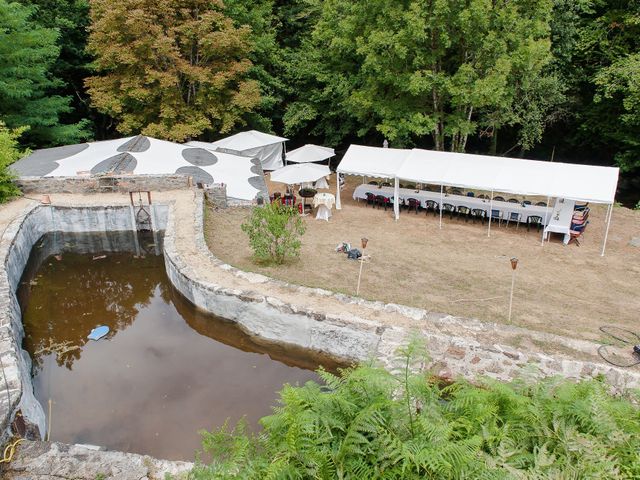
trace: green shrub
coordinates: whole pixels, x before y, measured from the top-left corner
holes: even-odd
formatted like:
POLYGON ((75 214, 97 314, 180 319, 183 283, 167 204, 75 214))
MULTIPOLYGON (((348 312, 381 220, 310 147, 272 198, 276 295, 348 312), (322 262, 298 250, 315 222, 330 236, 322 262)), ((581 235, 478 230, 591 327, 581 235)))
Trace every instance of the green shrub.
POLYGON ((0 203, 3 203, 20 193, 19 189, 13 184, 14 175, 8 170, 8 166, 29 152, 19 151, 17 139, 26 129, 24 128, 12 130, 8 129, 3 122, 0 121, 0 203))
POLYGON ((232 430, 225 427, 214 433, 203 433, 203 448, 214 459, 209 465, 197 464, 189 476, 195 480, 224 479, 578 479, 640 479, 640 409, 628 399, 609 396, 606 385, 596 380, 575 383, 557 378, 540 381, 518 381, 507 384, 485 379, 477 387, 461 380, 447 386, 426 375, 409 372, 412 350, 405 349, 407 368, 396 373, 364 365, 336 376, 320 370, 325 385, 309 382, 301 387, 285 386, 280 393, 280 402, 273 414, 262 419, 263 432, 258 435, 248 434, 242 423, 232 430))
POLYGON ((279 202, 274 202, 263 206, 254 208, 250 217, 247 222, 241 225, 242 230, 248 235, 250 245, 253 251, 255 259, 261 262, 281 264, 288 258, 296 258, 299 254, 301 244, 300 237, 305 231, 305 226, 296 209, 290 206, 283 205, 279 202))

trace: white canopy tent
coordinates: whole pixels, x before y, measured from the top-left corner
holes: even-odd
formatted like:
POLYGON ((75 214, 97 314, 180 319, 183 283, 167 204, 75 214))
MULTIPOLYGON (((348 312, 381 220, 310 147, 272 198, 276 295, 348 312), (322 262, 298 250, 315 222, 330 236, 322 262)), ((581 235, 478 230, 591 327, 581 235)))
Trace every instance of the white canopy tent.
POLYGON ((312 182, 314 182, 326 176, 330 175, 331 172, 328 166, 312 164, 306 164, 294 164, 286 166, 272 172, 270 174, 272 182, 279 182, 291 185, 312 182))
MULTIPOLYGON (((357 145, 351 145, 348 149, 336 170, 338 174, 358 175, 379 178, 391 179, 396 177, 396 173, 404 161, 411 152, 411 150, 405 149, 382 148, 357 145)), ((339 175, 336 175, 337 188, 336 197, 336 209, 341 209, 340 188, 339 175)))
POLYGON ((323 161, 335 156, 335 152, 332 148, 311 144, 307 144, 299 148, 290 151, 286 153, 286 158, 287 162, 298 163, 306 163, 323 161))
POLYGON ((264 170, 274 170, 283 166, 282 156, 284 149, 284 143, 289 139, 253 130, 242 132, 210 143, 193 141, 186 144, 189 145, 221 152, 255 158, 260 160, 264 170))
MULTIPOLYGON (((512 158, 424 150, 420 149, 400 150, 352 145, 336 171, 346 173, 395 179, 395 198, 399 198, 399 180, 440 185, 442 190, 445 185, 491 191, 506 193, 543 196, 549 198, 563 198, 578 201, 609 204, 606 219, 606 229, 602 252, 604 254, 619 173, 619 168, 527 160, 512 158)), ((399 202, 394 202, 395 217, 399 218, 399 202)), ((491 226, 491 218, 489 218, 489 233, 491 226)))

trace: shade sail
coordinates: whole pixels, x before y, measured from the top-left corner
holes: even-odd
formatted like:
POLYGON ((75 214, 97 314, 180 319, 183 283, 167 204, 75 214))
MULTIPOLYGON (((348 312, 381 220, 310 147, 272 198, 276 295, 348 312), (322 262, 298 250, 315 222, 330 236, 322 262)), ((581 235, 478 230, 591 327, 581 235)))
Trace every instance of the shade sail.
POLYGON ((527 160, 521 159, 413 149, 396 171, 396 178, 418 182, 458 186, 509 193, 567 198, 574 200, 601 203, 613 203, 619 174, 619 168, 527 160))
POLYGON ((79 144, 39 150, 11 165, 11 169, 20 176, 59 177, 92 174, 98 175, 129 174, 141 175, 146 174, 172 174, 177 173, 191 176, 196 182, 207 183, 224 183, 227 188, 227 196, 242 200, 253 200, 259 192, 267 192, 260 161, 252 158, 211 151, 206 149, 156 139, 140 135, 121 139, 79 144))
POLYGON ((304 146, 286 153, 286 158, 287 162, 300 163, 317 162, 325 160, 335 156, 335 152, 334 149, 327 147, 310 144, 303 145, 304 146))
POLYGON ((360 175, 381 178, 394 178, 402 163, 412 151, 405 149, 396 149, 375 147, 356 145, 351 145, 345 154, 336 171, 344 174, 360 175))
POLYGON ((311 163, 303 163, 301 164, 293 164, 271 172, 271 181, 289 184, 297 184, 309 182, 314 182, 326 176, 330 175, 331 171, 326 165, 318 165, 311 163))
POLYGON ((243 132, 213 142, 188 142, 187 145, 233 154, 251 157, 260 159, 263 169, 268 170, 274 170, 283 166, 282 160, 283 146, 288 139, 265 133, 254 130, 243 132))

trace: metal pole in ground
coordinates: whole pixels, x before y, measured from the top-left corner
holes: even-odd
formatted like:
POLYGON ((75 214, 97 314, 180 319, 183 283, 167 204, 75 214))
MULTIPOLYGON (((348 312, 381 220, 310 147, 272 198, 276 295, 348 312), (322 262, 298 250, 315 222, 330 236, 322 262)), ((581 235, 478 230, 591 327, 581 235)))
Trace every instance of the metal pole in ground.
POLYGON ((439 221, 440 223, 439 227, 441 230, 442 226, 442 211, 443 193, 443 186, 441 183, 440 198, 440 205, 439 203, 440 211, 440 219, 439 221))

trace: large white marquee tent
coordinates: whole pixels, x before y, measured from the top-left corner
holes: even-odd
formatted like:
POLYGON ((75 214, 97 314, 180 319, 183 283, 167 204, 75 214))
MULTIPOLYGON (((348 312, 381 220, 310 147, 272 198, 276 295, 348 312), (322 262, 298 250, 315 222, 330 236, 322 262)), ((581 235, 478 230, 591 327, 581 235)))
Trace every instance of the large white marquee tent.
POLYGON ((37 150, 9 167, 21 177, 55 177, 93 175, 118 174, 144 175, 177 173, 191 176, 196 182, 207 183, 225 183, 228 197, 243 200, 254 200, 259 193, 267 191, 259 161, 252 158, 211 151, 190 145, 184 145, 140 135, 118 139, 94 142, 37 150))
POLYGON ((283 158, 284 143, 289 139, 253 130, 242 132, 236 134, 211 143, 194 141, 188 142, 187 145, 194 146, 211 150, 232 154, 255 158, 259 159, 264 170, 274 170, 283 167, 283 158))
MULTIPOLYGON (((619 168, 527 160, 512 158, 424 150, 420 149, 406 150, 351 145, 337 169, 338 173, 394 179, 395 198, 398 198, 399 181, 403 180, 447 186, 462 187, 497 192, 568 199, 578 201, 608 204, 606 220, 607 225, 602 252, 604 253, 619 174, 619 168)), ((394 202, 395 217, 399 218, 399 202, 394 202)), ((338 186, 336 208, 341 209, 338 186)))

